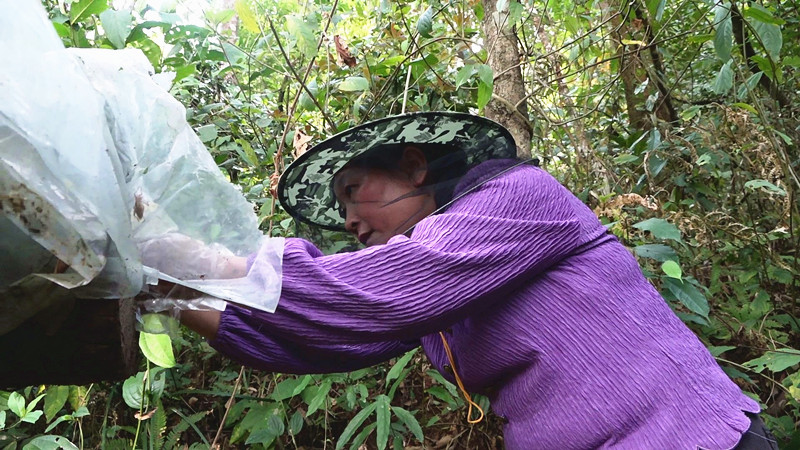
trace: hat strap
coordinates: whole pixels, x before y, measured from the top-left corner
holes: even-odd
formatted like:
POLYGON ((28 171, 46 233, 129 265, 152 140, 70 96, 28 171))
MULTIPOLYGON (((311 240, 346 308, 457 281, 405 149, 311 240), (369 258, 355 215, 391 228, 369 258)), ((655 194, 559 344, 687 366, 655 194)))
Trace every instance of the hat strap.
POLYGON ((476 424, 482 421, 484 417, 484 411, 478 404, 473 401, 470 395, 466 390, 460 377, 457 370, 452 352, 443 332, 439 332, 442 342, 453 372, 453 374, 458 386, 469 406, 467 416, 467 422, 471 424, 476 424), (472 419, 472 415, 473 407, 477 409, 480 415, 477 419, 472 419))

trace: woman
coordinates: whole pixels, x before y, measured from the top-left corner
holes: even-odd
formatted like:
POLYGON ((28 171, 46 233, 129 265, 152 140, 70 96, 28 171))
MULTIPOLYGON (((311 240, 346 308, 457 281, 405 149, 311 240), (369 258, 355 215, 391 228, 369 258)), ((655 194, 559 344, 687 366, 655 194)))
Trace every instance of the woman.
MULTIPOLYGON (((433 365, 453 381, 453 366, 468 390, 489 395, 494 412, 508 419, 503 434, 508 449, 684 449, 775 448, 757 415, 760 407, 727 378, 703 345, 678 318, 642 274, 635 259, 597 219, 591 211, 542 169, 513 160, 514 141, 505 129, 486 119, 458 113, 420 113, 380 120, 340 133, 301 156, 283 175, 279 188, 281 203, 298 220, 329 229, 346 229, 368 247, 360 251, 326 256, 304 239, 287 239, 283 257, 282 294, 274 315, 229 305, 223 313, 186 312, 183 321, 211 339, 211 345, 232 358, 256 368, 289 373, 314 373, 352 370, 383 361, 422 344, 433 365), (444 348, 452 348, 452 362, 444 348)), ((229 265, 244 274, 251 261, 232 260, 229 265)))

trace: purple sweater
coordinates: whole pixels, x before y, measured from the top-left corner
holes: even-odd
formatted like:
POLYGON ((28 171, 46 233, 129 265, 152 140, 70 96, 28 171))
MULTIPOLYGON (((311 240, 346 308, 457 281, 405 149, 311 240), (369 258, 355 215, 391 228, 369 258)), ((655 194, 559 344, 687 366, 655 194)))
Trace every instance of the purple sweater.
MULTIPOLYGON (((730 381, 695 335, 678 318, 642 274, 635 258, 611 235, 588 208, 545 171, 521 165, 455 202, 446 212, 421 220, 410 238, 398 235, 385 244, 354 252, 325 256, 306 240, 286 239, 281 300, 274 315, 227 306, 213 347, 248 366, 279 372, 308 373, 346 371, 378 363, 421 344, 437 370, 448 363, 438 332, 444 330, 466 389, 489 395, 493 411, 507 419, 504 436, 507 449, 585 449, 590 448, 651 449, 733 448, 750 423, 742 411, 759 412, 759 406, 730 381)), ((509 161, 489 161, 468 172, 460 186, 469 186, 509 165, 509 161)))

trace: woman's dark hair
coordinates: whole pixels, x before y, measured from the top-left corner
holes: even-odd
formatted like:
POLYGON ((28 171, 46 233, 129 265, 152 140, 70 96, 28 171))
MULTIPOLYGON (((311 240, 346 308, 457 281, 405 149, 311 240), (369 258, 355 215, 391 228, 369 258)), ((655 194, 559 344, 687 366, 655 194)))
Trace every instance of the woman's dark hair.
POLYGON ((390 171, 397 171, 405 149, 412 147, 420 149, 426 159, 428 172, 422 188, 432 188, 437 207, 441 207, 452 199, 454 189, 460 179, 466 172, 468 168, 466 154, 461 150, 453 146, 444 144, 407 144, 403 143, 379 146, 359 156, 348 162, 347 167, 355 167, 372 168, 390 171))

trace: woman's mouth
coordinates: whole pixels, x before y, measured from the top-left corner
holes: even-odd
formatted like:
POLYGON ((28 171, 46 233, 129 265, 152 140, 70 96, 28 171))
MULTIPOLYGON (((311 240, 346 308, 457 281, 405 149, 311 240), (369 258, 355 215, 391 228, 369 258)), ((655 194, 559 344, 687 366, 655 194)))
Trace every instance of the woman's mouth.
POLYGON ((368 240, 371 236, 373 233, 373 231, 363 233, 359 234, 357 238, 363 245, 368 246, 368 240))

